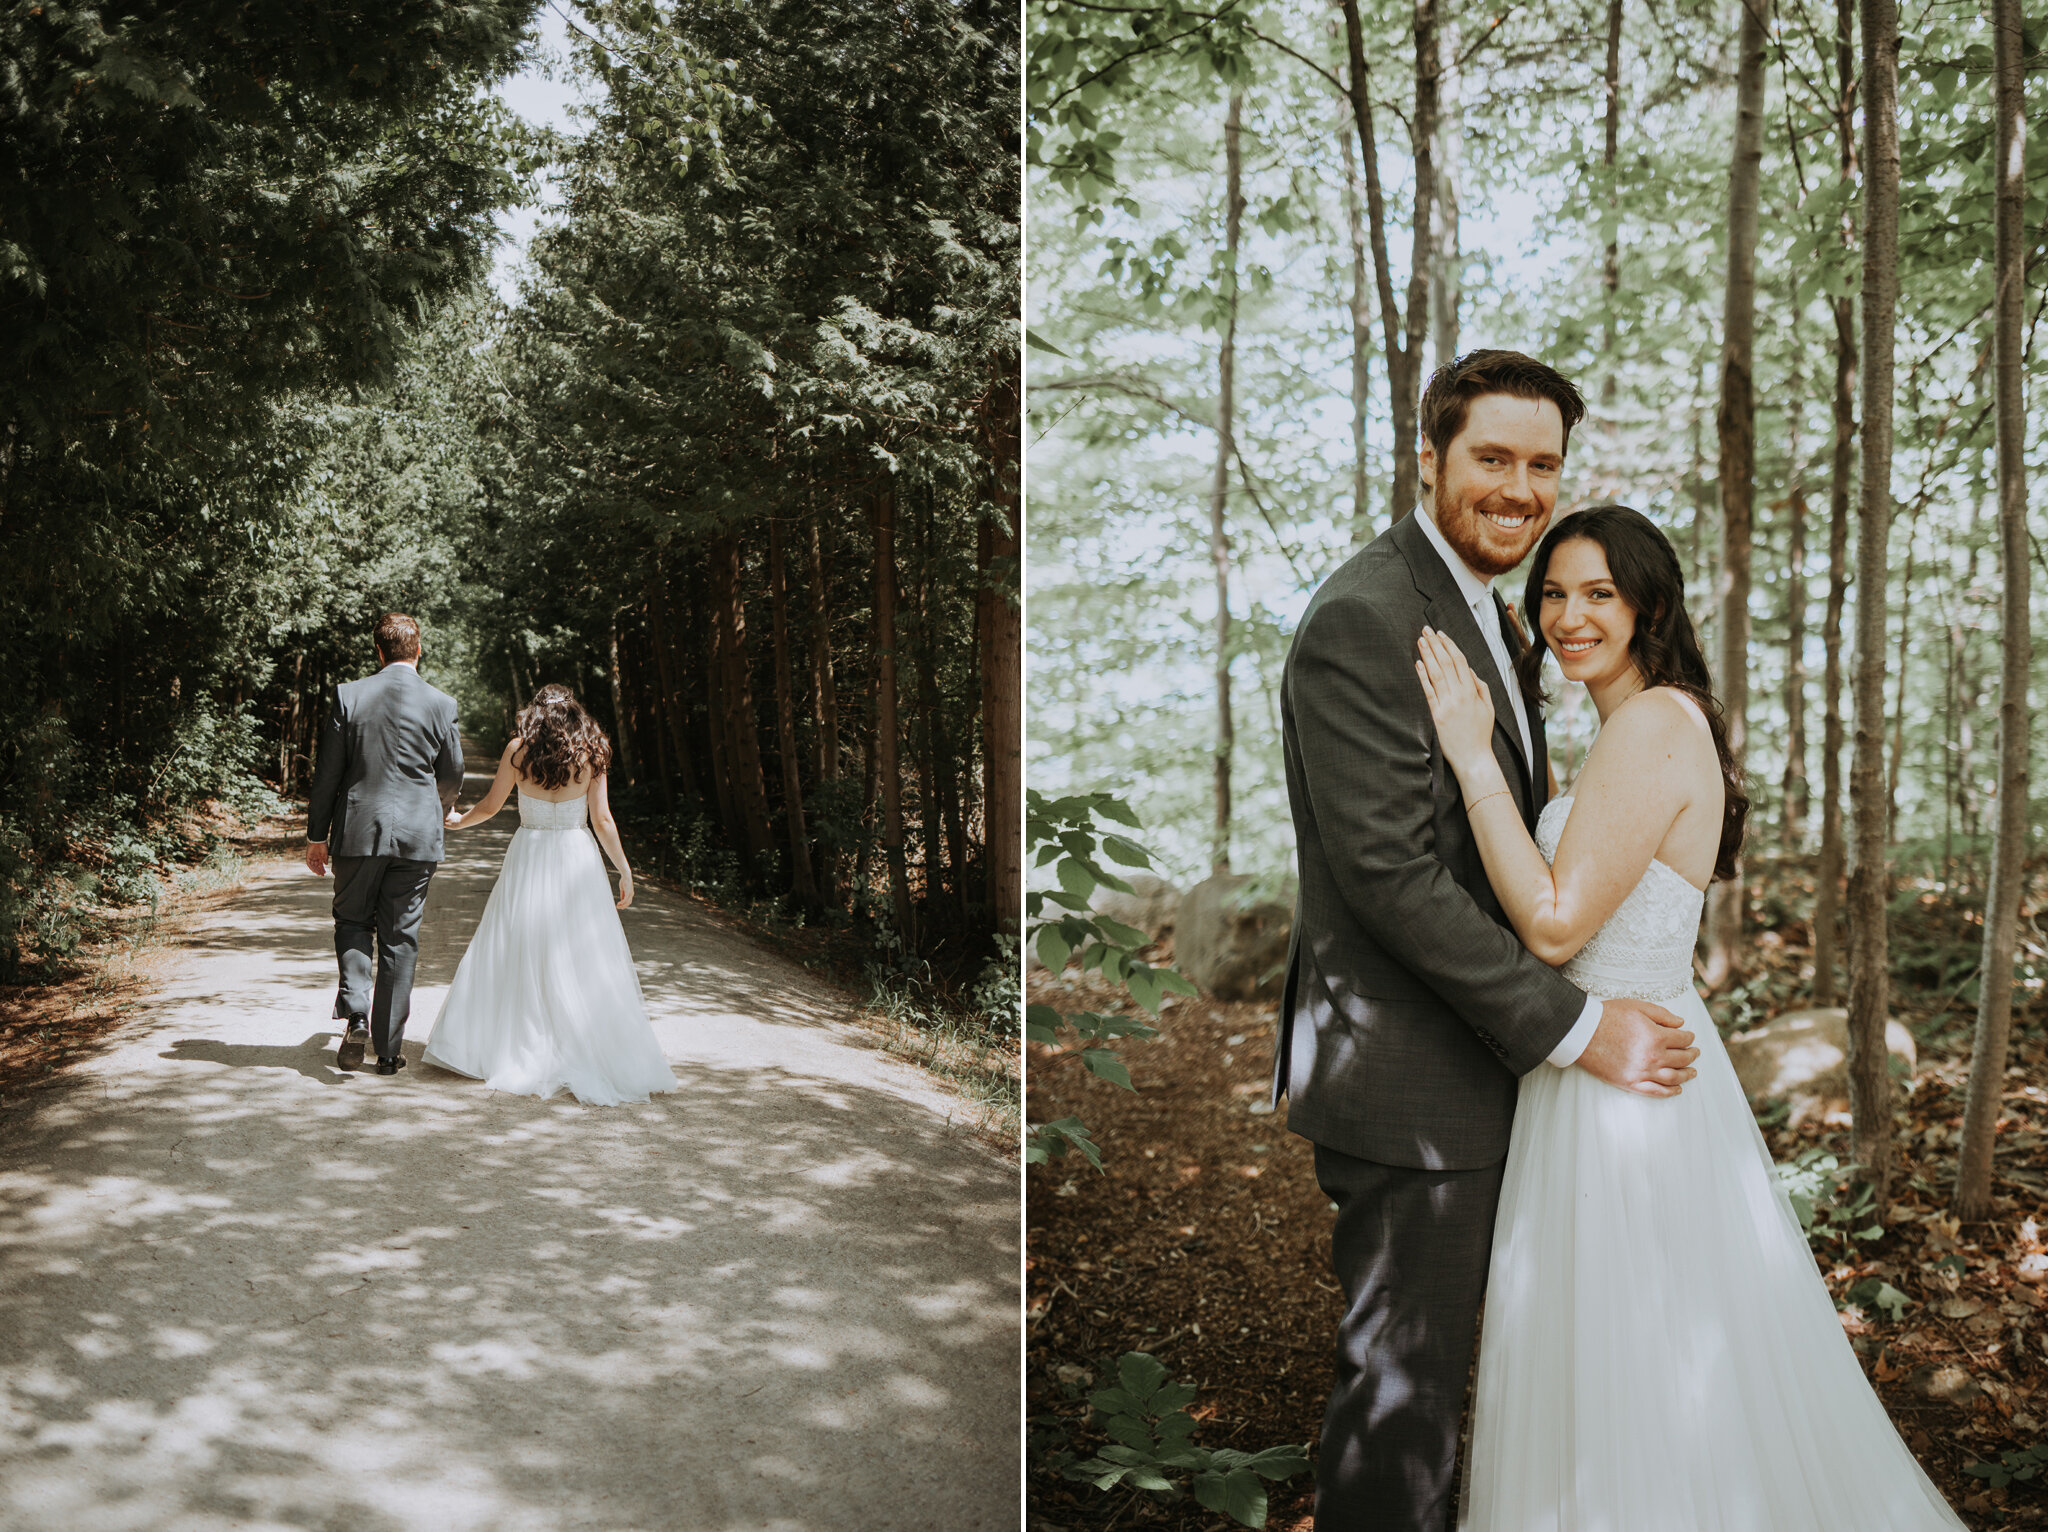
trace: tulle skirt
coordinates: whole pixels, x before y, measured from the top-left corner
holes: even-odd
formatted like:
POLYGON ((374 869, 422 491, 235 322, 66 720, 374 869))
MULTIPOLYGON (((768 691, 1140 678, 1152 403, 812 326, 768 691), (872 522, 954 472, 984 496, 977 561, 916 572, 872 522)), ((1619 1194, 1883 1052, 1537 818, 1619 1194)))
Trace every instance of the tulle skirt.
POLYGON ((425 1047, 425 1061, 484 1081, 494 1089, 546 1098, 563 1089, 593 1106, 646 1101, 651 1093, 673 1090, 677 1084, 650 1026, 633 962, 595 840, 586 827, 572 830, 518 829, 513 837, 498 878, 425 1047))
POLYGON ((1465 1532, 1899 1532, 1963 1527, 1910 1454, 1858 1364, 1711 1019, 1694 993, 1668 1003, 1697 1035, 1699 1075, 1673 1100, 1620 1092, 1580 1070, 1540 1066, 1522 1079, 1490 1262, 1461 1525, 1465 1532))

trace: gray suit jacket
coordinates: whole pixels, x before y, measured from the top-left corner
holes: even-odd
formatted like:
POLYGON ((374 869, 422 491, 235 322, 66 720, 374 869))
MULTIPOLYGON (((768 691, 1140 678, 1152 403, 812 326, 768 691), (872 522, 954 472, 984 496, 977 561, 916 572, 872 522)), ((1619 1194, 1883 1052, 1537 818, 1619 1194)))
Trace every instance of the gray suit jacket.
POLYGON ((1495 751, 1528 824, 1548 793, 1541 715, 1530 710, 1534 761, 1525 761, 1508 697, 1450 571, 1411 514, 1348 561, 1317 590, 1293 638, 1282 677, 1283 754, 1296 836, 1300 888, 1277 1035, 1272 1097, 1289 1096, 1288 1128, 1322 1145, 1380 1163, 1426 1169, 1474 1169, 1497 1162, 1506 1152, 1519 1076, 1542 1063, 1580 1017, 1586 997, 1519 942, 1492 891, 1466 817, 1459 784, 1443 759, 1413 662, 1424 623, 1451 636, 1495 692, 1495 751))
POLYGON ((411 665, 394 663, 365 679, 340 685, 322 735, 311 793, 308 820, 308 841, 328 841, 330 857, 386 856, 429 863, 442 860, 444 811, 460 790, 463 770, 456 701, 423 680, 411 665))

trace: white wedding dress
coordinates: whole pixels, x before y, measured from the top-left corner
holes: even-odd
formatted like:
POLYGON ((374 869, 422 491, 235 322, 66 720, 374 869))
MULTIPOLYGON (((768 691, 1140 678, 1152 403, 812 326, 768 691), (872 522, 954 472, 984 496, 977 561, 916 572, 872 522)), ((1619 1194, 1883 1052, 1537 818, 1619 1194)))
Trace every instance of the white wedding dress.
MULTIPOLYGON (((1691 963, 1704 895, 1670 867, 1654 860, 1635 889, 1562 972, 1592 996, 1649 999, 1675 1012, 1696 1035, 1698 1076, 1674 1099, 1621 1091, 1576 1068, 1537 1067, 1521 1080, 1491 1258, 1460 1527, 1467 1532, 1902 1532, 1963 1527, 1906 1447, 1859 1367, 1713 1022, 1693 987, 1691 963)), ((1572 800, 1560 797, 1540 816, 1535 839, 1552 861, 1572 800)))
POLYGON ((556 802, 518 793, 519 823, 481 919, 425 1046, 425 1061, 484 1081, 496 1090, 547 1098, 563 1088, 592 1106, 646 1101, 652 1093, 676 1089, 677 1083, 653 1032, 598 845, 586 826, 588 794, 556 802))

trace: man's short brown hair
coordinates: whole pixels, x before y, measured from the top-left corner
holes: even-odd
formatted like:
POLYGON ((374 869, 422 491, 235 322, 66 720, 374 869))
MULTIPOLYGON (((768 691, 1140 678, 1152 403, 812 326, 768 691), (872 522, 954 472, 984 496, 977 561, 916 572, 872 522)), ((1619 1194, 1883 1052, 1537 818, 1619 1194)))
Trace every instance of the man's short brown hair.
POLYGON ((1501 394, 1533 400, 1548 399, 1557 405, 1563 420, 1564 444, 1567 448, 1572 429, 1585 415, 1585 402, 1576 387, 1558 371, 1525 354, 1509 350, 1491 349, 1470 351, 1437 368, 1429 380, 1420 403, 1420 428, 1441 462, 1451 442, 1464 427, 1470 400, 1487 394, 1501 394))
POLYGON ((381 660, 386 663, 397 661, 417 661, 420 651, 420 630, 418 624, 411 616, 391 611, 379 617, 374 629, 374 641, 381 660))

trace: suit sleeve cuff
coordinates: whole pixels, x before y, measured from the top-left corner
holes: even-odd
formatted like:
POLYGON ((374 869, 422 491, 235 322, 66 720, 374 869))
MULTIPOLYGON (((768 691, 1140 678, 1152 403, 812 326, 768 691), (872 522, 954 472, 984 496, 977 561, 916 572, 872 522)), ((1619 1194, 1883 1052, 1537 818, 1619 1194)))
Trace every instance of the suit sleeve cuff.
POLYGON ((1560 1068, 1568 1068, 1575 1064, 1586 1048, 1598 1026, 1604 1005, 1600 998, 1589 996, 1578 1020, 1560 1043, 1547 1057, 1547 1063, 1560 1068))

